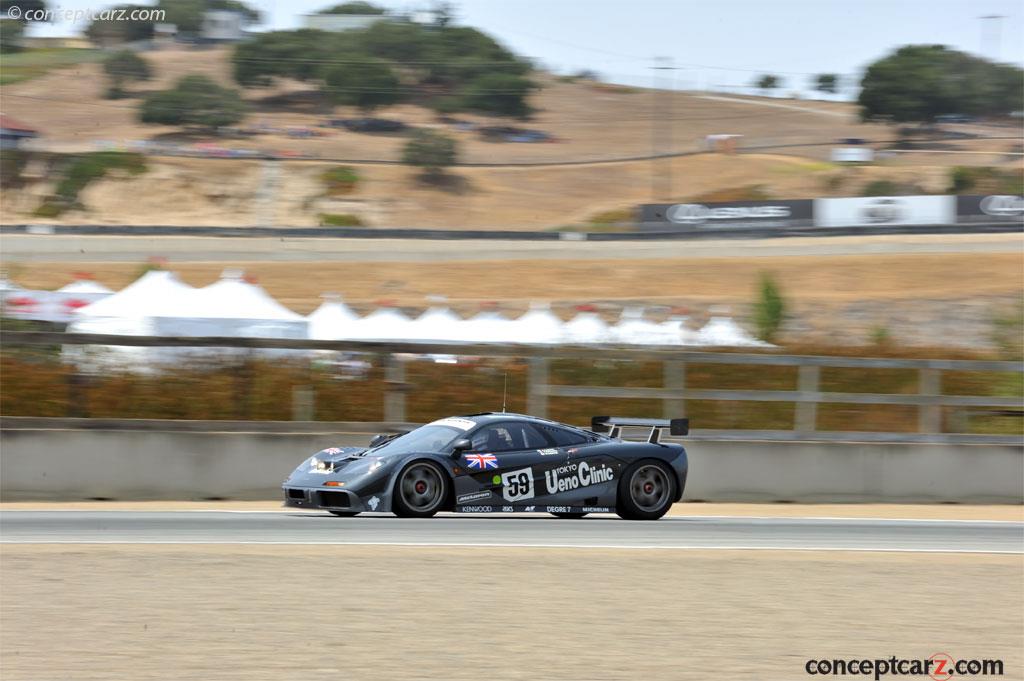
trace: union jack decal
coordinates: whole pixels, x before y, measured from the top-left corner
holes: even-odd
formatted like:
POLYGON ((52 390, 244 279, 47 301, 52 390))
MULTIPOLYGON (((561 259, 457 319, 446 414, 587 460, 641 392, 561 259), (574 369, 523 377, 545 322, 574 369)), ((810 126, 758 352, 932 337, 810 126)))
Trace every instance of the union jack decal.
POLYGON ((492 454, 467 454, 466 457, 470 468, 475 468, 481 470, 491 468, 498 468, 498 464, 497 457, 492 454))

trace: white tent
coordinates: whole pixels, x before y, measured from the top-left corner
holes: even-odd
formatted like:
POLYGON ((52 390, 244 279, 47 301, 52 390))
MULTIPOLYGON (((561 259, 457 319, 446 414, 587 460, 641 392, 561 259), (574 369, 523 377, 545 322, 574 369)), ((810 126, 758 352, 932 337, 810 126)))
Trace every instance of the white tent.
POLYGON ((483 310, 471 318, 462 322, 459 328, 461 340, 474 343, 504 343, 515 342, 516 327, 515 321, 507 318, 499 312, 492 310, 483 310))
POLYGON ((407 325, 406 332, 406 339, 413 342, 420 341, 447 342, 463 340, 462 326, 464 321, 447 307, 436 306, 430 308, 414 321, 407 325))
POLYGON ((165 271, 150 271, 120 291, 79 309, 75 312, 75 319, 67 329, 73 332, 136 335, 155 335, 154 318, 172 309, 182 299, 193 293, 195 289, 179 280, 175 274, 165 271))
POLYGON ((553 344, 561 341, 563 334, 563 325, 561 320, 550 311, 550 306, 545 303, 532 303, 529 311, 514 321, 510 329, 512 333, 509 342, 535 344, 553 344))
POLYGON ((664 345, 694 345, 699 344, 699 340, 698 333, 688 327, 689 317, 685 315, 674 315, 669 318, 660 324, 660 326, 664 345))
POLYGON ((355 340, 400 341, 407 339, 412 322, 408 317, 398 310, 390 307, 382 307, 353 323, 344 338, 355 340))
POLYGON ((155 335, 214 336, 306 339, 308 335, 308 324, 305 318, 277 302, 260 286, 243 280, 241 271, 227 270, 217 282, 179 297, 153 314, 155 335))
POLYGON ((307 316, 309 338, 317 340, 334 340, 347 338, 348 328, 359 319, 359 315, 342 302, 341 297, 335 294, 326 294, 322 296, 325 300, 316 310, 307 316))
POLYGON ((730 318, 726 317, 712 317, 697 335, 700 345, 740 347, 773 347, 771 344, 755 339, 730 318))
POLYGON ((102 294, 113 294, 114 291, 96 281, 80 279, 61 287, 56 293, 97 295, 102 294))
POLYGON ((583 344, 594 344, 611 342, 611 333, 608 325, 596 312, 582 305, 577 315, 563 326, 564 341, 568 343, 583 344))
POLYGON ((630 345, 639 344, 664 344, 666 340, 665 330, 658 324, 644 318, 644 309, 640 307, 628 307, 623 310, 619 321, 611 328, 612 339, 618 343, 630 345))

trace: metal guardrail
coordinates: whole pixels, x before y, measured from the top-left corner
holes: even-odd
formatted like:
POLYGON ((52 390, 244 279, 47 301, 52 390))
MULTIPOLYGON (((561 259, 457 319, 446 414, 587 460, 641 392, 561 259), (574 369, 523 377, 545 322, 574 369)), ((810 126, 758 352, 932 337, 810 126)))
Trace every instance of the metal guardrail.
POLYGON ((501 230, 462 230, 407 228, 271 227, 174 226, 170 225, 138 226, 112 225, 0 225, 0 234, 18 234, 88 236, 184 236, 238 238, 336 238, 381 239, 480 240, 549 241, 567 240, 600 241, 706 240, 732 238, 820 237, 897 234, 1015 233, 1024 231, 1024 224, 1018 221, 982 221, 937 225, 888 225, 844 227, 785 226, 781 227, 753 226, 742 227, 718 226, 688 230, 652 228, 648 230, 612 232, 501 230))
MULTIPOLYGON (((426 343, 206 337, 160 337, 70 333, 0 331, 0 346, 106 345, 144 347, 183 347, 320 350, 382 355, 385 369, 384 421, 393 424, 406 422, 405 395, 410 388, 405 380, 405 366, 398 356, 405 354, 432 354, 528 358, 527 412, 539 416, 547 415, 549 398, 661 399, 665 418, 685 416, 687 400, 793 402, 795 415, 793 431, 715 431, 717 438, 732 433, 763 439, 857 439, 873 441, 933 442, 937 441, 1021 443, 1021 437, 942 433, 942 407, 989 407, 1015 410, 1024 409, 1024 400, 1014 397, 942 394, 942 371, 1010 372, 1024 374, 1024 363, 1010 361, 871 358, 694 351, 662 346, 646 348, 477 344, 467 343, 426 343), (663 386, 659 388, 559 385, 550 382, 550 361, 557 359, 663 362, 663 386), (817 430, 818 405, 828 403, 918 406, 918 433, 841 433, 817 430), (692 389, 686 386, 686 364, 711 364, 797 367, 797 390, 692 389), (910 369, 918 371, 918 394, 851 393, 820 390, 820 374, 821 368, 910 369)), ((711 435, 712 431, 697 431, 695 435, 711 435)))

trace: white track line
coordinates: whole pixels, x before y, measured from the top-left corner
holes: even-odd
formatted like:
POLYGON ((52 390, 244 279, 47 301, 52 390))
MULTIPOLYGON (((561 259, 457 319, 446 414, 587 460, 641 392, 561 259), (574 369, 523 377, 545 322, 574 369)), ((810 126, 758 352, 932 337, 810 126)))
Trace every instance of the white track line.
POLYGON ((297 541, 248 541, 242 540, 228 541, 206 540, 141 540, 135 541, 111 540, 0 540, 0 544, 67 545, 245 545, 290 546, 361 546, 384 547, 451 548, 502 548, 519 549, 523 548, 558 549, 645 550, 673 550, 696 551, 702 550, 775 551, 799 551, 911 553, 989 554, 1012 555, 1023 555, 1024 551, 1002 550, 968 549, 892 548, 826 546, 822 547, 802 546, 766 546, 726 545, 688 546, 586 544, 491 543, 425 542, 297 541))

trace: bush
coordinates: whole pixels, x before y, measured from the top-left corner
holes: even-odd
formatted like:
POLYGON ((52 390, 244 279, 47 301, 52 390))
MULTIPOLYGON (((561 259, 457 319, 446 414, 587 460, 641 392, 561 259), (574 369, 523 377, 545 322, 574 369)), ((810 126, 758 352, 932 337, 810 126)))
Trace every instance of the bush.
POLYGON ((442 173, 444 168, 454 165, 457 160, 457 146, 455 140, 443 134, 428 130, 417 130, 406 144, 403 151, 403 163, 422 168, 428 175, 436 175, 442 173))
POLYGON ((21 42, 24 32, 24 24, 20 21, 9 19, 0 20, 0 53, 6 54, 20 52, 22 49, 21 42))
POLYGON ((1024 194, 1024 170, 1002 170, 990 167, 978 167, 956 166, 950 170, 950 183, 948 191, 955 194, 1008 194, 1019 195, 1024 194))
POLYGON ((772 275, 768 273, 761 273, 759 298, 754 307, 756 324, 759 338, 769 343, 773 343, 785 318, 786 306, 784 299, 772 275))
POLYGON ((216 128, 237 123, 244 117, 246 106, 238 91, 220 86, 206 76, 191 75, 181 78, 173 89, 153 93, 147 96, 139 110, 140 120, 144 123, 170 125, 195 126, 210 128, 216 128))
POLYGON ((327 194, 331 196, 345 195, 351 193, 357 186, 359 179, 358 173, 351 166, 338 166, 333 168, 326 170, 321 174, 321 179, 327 187, 327 194))
POLYGON ((320 226, 348 227, 361 227, 366 226, 363 220, 358 216, 351 214, 327 214, 321 213, 319 216, 320 226))
POLYGON ((464 92, 462 102, 466 108, 488 113, 506 116, 526 117, 532 110, 527 103, 527 98, 532 90, 537 89, 537 85, 527 78, 519 75, 504 73, 491 73, 477 77, 469 83, 464 92))
POLYGON ((70 161, 63 167, 53 195, 47 197, 33 214, 42 217, 56 217, 65 211, 78 205, 78 197, 81 191, 92 182, 103 177, 111 170, 122 170, 134 175, 140 174, 146 171, 145 157, 136 153, 112 152, 95 152, 71 157, 70 161))
POLYGON ((885 179, 871 181, 861 189, 861 196, 867 197, 884 196, 899 196, 922 195, 930 193, 919 185, 911 183, 899 183, 885 179))

